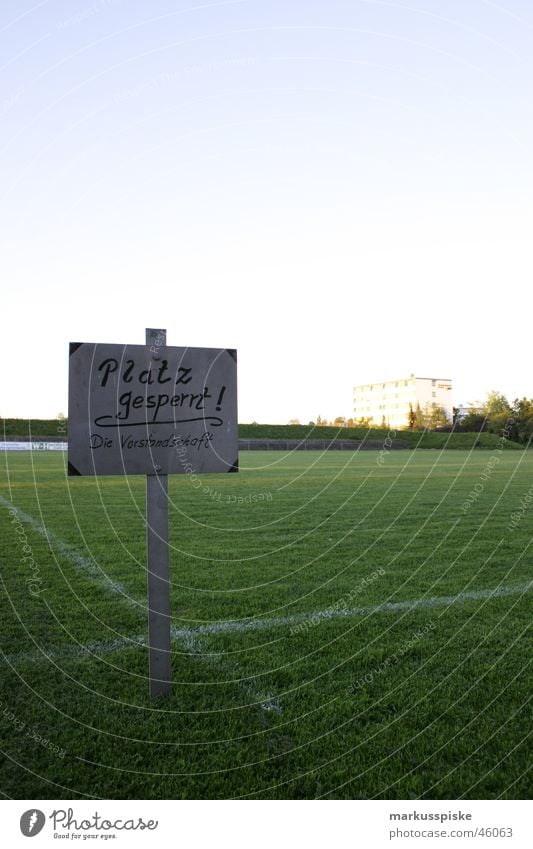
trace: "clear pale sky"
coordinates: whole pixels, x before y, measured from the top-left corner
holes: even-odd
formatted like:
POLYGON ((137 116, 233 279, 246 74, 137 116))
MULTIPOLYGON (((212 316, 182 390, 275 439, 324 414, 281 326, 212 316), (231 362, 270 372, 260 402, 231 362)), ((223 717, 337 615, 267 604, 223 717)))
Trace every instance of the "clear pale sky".
POLYGON ((68 341, 144 343, 144 327, 167 327, 169 344, 239 349, 239 421, 281 422, 351 414, 353 384, 414 374, 453 378, 455 403, 474 401, 494 387, 510 396, 533 395, 531 340, 533 198, 532 185, 533 118, 532 77, 533 4, 527 0, 412 0, 404 3, 355 0, 249 0, 211 3, 192 0, 2 0, 0 7, 0 148, 2 324, 3 363, 0 416, 48 417, 67 410, 68 341))

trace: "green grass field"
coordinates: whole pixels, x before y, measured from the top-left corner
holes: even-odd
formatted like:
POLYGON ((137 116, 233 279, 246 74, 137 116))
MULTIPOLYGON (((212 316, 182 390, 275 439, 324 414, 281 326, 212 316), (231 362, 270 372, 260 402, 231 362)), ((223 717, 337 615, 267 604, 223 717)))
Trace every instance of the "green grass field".
POLYGON ((374 452, 242 452, 240 475, 170 478, 174 688, 169 698, 155 702, 148 699, 146 638, 145 485, 144 478, 66 478, 63 453, 6 453, 0 488, 2 679, 0 717, 3 756, 0 791, 13 798, 523 798, 530 796, 528 745, 531 722, 529 679, 533 502, 523 500, 532 485, 533 454, 520 451, 422 451, 374 452))

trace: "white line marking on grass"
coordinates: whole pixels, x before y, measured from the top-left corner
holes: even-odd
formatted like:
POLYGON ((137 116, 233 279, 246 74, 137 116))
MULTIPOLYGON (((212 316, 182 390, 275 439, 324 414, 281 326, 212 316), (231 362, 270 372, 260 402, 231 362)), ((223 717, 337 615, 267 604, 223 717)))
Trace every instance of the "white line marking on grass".
MULTIPOLYGON (((139 611, 143 604, 130 597, 122 584, 112 580, 91 560, 83 556, 31 515, 28 514, 0 495, 0 504, 13 511, 20 522, 26 524, 47 541, 49 546, 54 549, 80 570, 84 575, 103 589, 121 597, 122 600, 139 611)), ((21 652, 8 655, 1 653, 5 660, 12 666, 24 661, 39 662, 45 659, 54 662, 60 660, 77 659, 87 656, 103 656, 127 648, 147 646, 147 638, 145 634, 132 637, 120 637, 107 641, 92 641, 86 644, 76 643, 70 646, 42 647, 33 652, 21 652)), ((203 653, 201 641, 197 638, 201 635, 192 629, 172 634, 174 641, 180 643, 190 655, 223 671, 231 677, 235 675, 235 669, 230 667, 219 658, 215 658, 203 653)), ((246 683, 245 679, 239 679, 239 685, 263 710, 281 712, 281 708, 278 701, 272 694, 257 690, 252 683, 246 683)))
MULTIPOLYGON (((138 612, 144 605, 130 596, 122 584, 112 580, 91 560, 82 555, 51 531, 42 523, 0 495, 0 503, 15 514, 16 518, 46 539, 50 548, 55 550, 76 567, 89 579, 103 589, 116 595, 138 612)), ((0 654, 10 665, 16 665, 21 662, 39 662, 45 659, 54 663, 60 660, 79 659, 85 656, 103 656, 126 648, 147 647, 147 638, 145 634, 132 637, 120 637, 107 641, 92 641, 86 644, 76 642, 74 645, 43 648, 33 652, 23 652, 7 655, 2 652, 0 654)), ((229 676, 229 683, 237 671, 219 658, 204 654, 198 631, 188 629, 172 633, 173 641, 181 643, 185 650, 191 657, 215 667, 229 676)), ((262 710, 281 713, 281 706, 277 698, 273 695, 257 689, 250 680, 241 677, 236 683, 262 710)))
MULTIPOLYGON (((459 593, 455 595, 426 598, 397 602, 389 602, 371 607, 354 608, 341 611, 324 610, 290 616, 244 622, 229 621, 200 626, 192 629, 171 628, 171 635, 173 639, 182 643, 191 653, 206 661, 213 660, 201 654, 201 644, 198 640, 198 636, 205 636, 234 631, 262 630, 296 624, 309 623, 309 627, 331 619, 348 618, 400 611, 433 608, 469 601, 503 597, 525 593, 533 590, 533 581, 524 584, 459 593)), ((119 638, 111 641, 96 641, 76 647, 59 646, 38 652, 19 653, 3 656, 10 662, 25 660, 42 660, 44 654, 52 659, 58 657, 79 657, 85 654, 101 655, 124 649, 147 645, 146 634, 119 638)))
POLYGON ((172 636, 177 639, 183 639, 188 635, 213 635, 221 633, 234 632, 257 631, 286 626, 298 626, 298 632, 302 632, 322 622, 334 619, 349 618, 400 611, 407 611, 445 606, 468 601, 502 597, 527 592, 533 589, 533 580, 527 583, 513 586, 462 592, 455 595, 439 596, 395 602, 388 602, 375 606, 336 610, 328 609, 279 617, 241 621, 228 620, 188 629, 172 628, 172 636))
POLYGON ((119 637, 113 640, 106 641, 102 640, 92 641, 85 644, 79 643, 67 646, 63 645, 52 647, 41 647, 38 651, 28 652, 19 652, 11 654, 3 654, 4 659, 11 665, 16 665, 21 662, 39 662, 46 659, 51 661, 82 658, 86 656, 101 656, 128 648, 147 647, 147 641, 145 635, 138 635, 133 637, 119 637))
MULTIPOLYGON (((138 611, 141 603, 130 597, 122 584, 111 580, 93 561, 82 555, 33 517, 23 511, 8 500, 0 495, 0 503, 15 514, 19 521, 26 524, 33 530, 46 539, 49 545, 76 567, 87 577, 103 589, 119 596, 127 603, 138 611)), ((132 638, 120 637, 107 641, 92 641, 86 644, 79 644, 47 648, 41 647, 37 652, 23 652, 3 656, 11 666, 23 661, 38 662, 44 659, 52 661, 82 658, 86 656, 102 656, 127 648, 147 646, 147 635, 138 635, 132 638)), ((223 671, 231 677, 235 675, 235 670, 222 661, 204 654, 198 632, 190 630, 172 633, 174 641, 182 644, 184 648, 190 655, 223 671)), ((275 696, 257 690, 251 682, 247 683, 241 678, 239 685, 255 703, 259 703, 263 710, 281 712, 281 707, 275 696)))
MULTIPOLYGON (((525 593, 533 590, 533 581, 524 584, 459 593, 455 595, 441 596, 396 602, 387 602, 377 606, 356 608, 338 611, 324 610, 290 616, 242 622, 230 621, 201 626, 191 629, 171 628, 172 639, 181 643, 192 656, 233 676, 237 670, 220 659, 203 653, 199 636, 206 636, 235 631, 263 630, 290 625, 302 626, 304 631, 317 624, 332 619, 349 618, 401 611, 409 611, 446 606, 463 602, 503 597, 525 593)), ((129 648, 145 647, 147 643, 145 634, 132 637, 117 638, 111 641, 95 641, 88 644, 68 647, 64 646, 35 652, 2 655, 11 666, 22 662, 40 662, 46 657, 53 661, 57 659, 80 658, 85 655, 99 656, 129 648)), ((282 706, 279 699, 271 693, 266 694, 256 688, 250 679, 243 678, 236 682, 264 712, 282 713, 282 706)))
POLYGON ((85 557, 78 552, 36 519, 23 511, 7 499, 0 495, 0 504, 14 512, 18 520, 26 524, 41 536, 46 539, 51 549, 55 550, 93 581, 105 590, 122 596, 124 601, 137 609, 140 603, 129 596, 124 586, 119 582, 111 580, 92 560, 85 557))
MULTIPOLYGON (((100 657, 127 649, 147 648, 148 644, 146 635, 139 635, 131 637, 120 637, 107 641, 102 640, 94 641, 84 644, 78 643, 74 645, 43 648, 32 652, 20 652, 7 655, 0 651, 0 655, 12 666, 27 662, 38 663, 48 660, 54 663, 66 660, 80 660, 86 657, 100 657)), ((227 683, 232 683, 237 671, 233 665, 226 664, 220 657, 214 657, 208 653, 204 654, 202 650, 202 643, 192 634, 187 634, 186 639, 179 636, 174 636, 174 640, 183 644, 190 656, 197 660, 216 668, 229 675, 227 683)), ((267 693, 255 687, 251 680, 240 678, 235 682, 246 695, 265 712, 271 712, 282 713, 282 708, 280 702, 271 692, 267 693)))
MULTIPOLYGON (((334 619, 351 618, 400 611, 411 611, 446 606, 467 601, 504 597, 530 591, 533 587, 533 581, 525 584, 464 592, 449 596, 439 596, 395 602, 387 602, 376 606, 334 610, 330 608, 280 617, 240 621, 229 620, 188 628, 171 628, 171 639, 181 643, 189 654, 230 674, 235 674, 235 670, 221 660, 203 653, 200 638, 221 633, 268 630, 273 628, 291 626, 293 633, 301 633, 323 622, 334 619)), ((124 601, 138 610, 141 603, 130 597, 121 583, 112 581, 94 562, 81 555, 32 516, 28 514, 0 495, 0 504, 13 511, 19 520, 27 524, 35 531, 46 539, 50 547, 54 548, 100 587, 121 597, 124 601)), ((44 657, 52 661, 56 659, 80 658, 85 655, 100 656, 127 648, 147 645, 146 634, 133 637, 119 637, 110 641, 93 641, 85 645, 63 646, 33 652, 2 655, 11 664, 26 661, 42 661, 44 657)), ((275 695, 262 693, 244 679, 240 679, 239 684, 260 706, 262 710, 282 713, 281 704, 275 695)))

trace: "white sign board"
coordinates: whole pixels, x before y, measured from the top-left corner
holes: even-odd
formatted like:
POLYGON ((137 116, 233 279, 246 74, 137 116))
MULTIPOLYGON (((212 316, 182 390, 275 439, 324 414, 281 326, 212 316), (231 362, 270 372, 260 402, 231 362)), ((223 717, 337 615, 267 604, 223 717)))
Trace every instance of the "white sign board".
POLYGON ((152 345, 127 345, 84 343, 70 343, 68 434, 68 475, 177 474, 233 472, 238 470, 237 384, 237 354, 233 349, 166 347, 163 336, 152 345))

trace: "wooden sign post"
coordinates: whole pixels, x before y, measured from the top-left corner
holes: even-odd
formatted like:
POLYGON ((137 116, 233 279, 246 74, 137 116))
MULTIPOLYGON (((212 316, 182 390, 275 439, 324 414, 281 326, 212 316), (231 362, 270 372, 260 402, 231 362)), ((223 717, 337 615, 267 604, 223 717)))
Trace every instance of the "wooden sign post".
POLYGON ((237 384, 237 355, 234 349, 180 348, 166 346, 166 330, 146 329, 146 346, 70 343, 69 377, 68 475, 146 475, 146 504, 150 695, 161 696, 171 688, 170 594, 168 530, 168 474, 194 474, 238 471, 237 384))
MULTIPOLYGON (((168 475, 161 473, 161 466, 155 466, 154 470, 155 474, 148 474, 146 478, 147 568, 149 653, 149 667, 150 695, 154 697, 166 694, 171 688, 171 633, 168 536, 168 475)), ((166 330, 146 329, 146 343, 155 362, 160 361, 159 349, 166 344, 166 330)))

